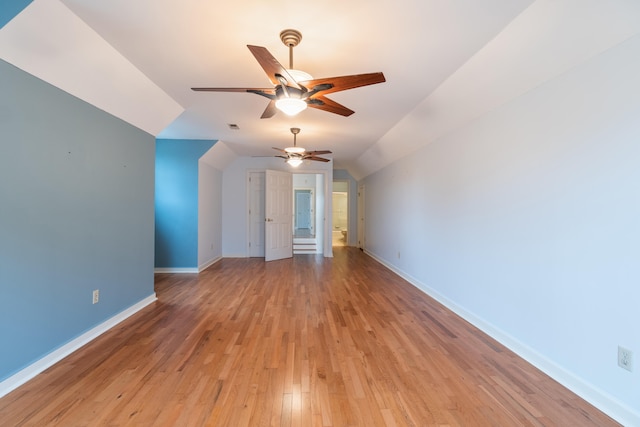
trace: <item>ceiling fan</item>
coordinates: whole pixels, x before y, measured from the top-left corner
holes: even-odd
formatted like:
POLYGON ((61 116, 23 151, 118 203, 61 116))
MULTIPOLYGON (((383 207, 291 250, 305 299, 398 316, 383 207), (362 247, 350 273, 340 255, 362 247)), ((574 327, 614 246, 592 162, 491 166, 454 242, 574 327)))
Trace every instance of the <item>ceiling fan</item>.
POLYGON ((332 152, 328 150, 312 151, 307 151, 303 148, 296 145, 296 137, 299 132, 300 134, 300 128, 291 128, 290 130, 294 137, 294 142, 292 147, 288 147, 283 149, 271 147, 283 153, 274 157, 284 158, 285 162, 295 167, 299 166, 304 160, 309 160, 325 162, 329 162, 331 160, 317 155, 327 154, 331 154, 332 152))
POLYGON ((286 29, 279 34, 283 43, 289 47, 289 70, 283 67, 265 47, 246 45, 267 74, 274 87, 268 88, 211 88, 205 87, 191 88, 195 91, 226 92, 244 92, 253 93, 268 98, 270 101, 260 118, 271 118, 279 109, 289 115, 294 115, 309 107, 349 117, 354 111, 326 97, 327 94, 345 90, 385 82, 385 78, 382 72, 316 79, 302 71, 293 69, 293 48, 298 45, 302 37, 299 31, 291 29, 286 29))

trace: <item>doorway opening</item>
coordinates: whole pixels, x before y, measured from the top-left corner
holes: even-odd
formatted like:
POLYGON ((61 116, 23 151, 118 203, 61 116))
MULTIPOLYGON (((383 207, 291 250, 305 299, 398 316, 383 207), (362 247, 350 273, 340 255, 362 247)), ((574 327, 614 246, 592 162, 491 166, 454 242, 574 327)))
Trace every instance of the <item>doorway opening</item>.
POLYGON ((315 227, 314 206, 315 204, 314 189, 302 189, 296 188, 294 191, 294 228, 293 233, 294 237, 299 237, 310 238, 315 237, 315 227))
POLYGON ((332 206, 332 246, 348 246, 348 204, 349 200, 348 183, 347 181, 333 181, 332 206))
POLYGON ((325 180, 323 174, 311 173, 293 173, 293 254, 316 253, 324 253, 324 236, 326 227, 324 226, 325 196, 325 180))

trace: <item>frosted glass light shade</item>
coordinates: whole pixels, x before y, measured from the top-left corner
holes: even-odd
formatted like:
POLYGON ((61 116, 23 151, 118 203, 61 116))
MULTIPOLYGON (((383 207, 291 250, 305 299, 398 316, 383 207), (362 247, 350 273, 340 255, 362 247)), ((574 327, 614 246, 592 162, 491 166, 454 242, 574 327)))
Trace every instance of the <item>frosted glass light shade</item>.
POLYGON ((306 102, 298 98, 286 98, 286 97, 277 100, 275 104, 277 108, 286 114, 292 116, 297 114, 307 108, 306 102))
POLYGON ((298 158, 291 158, 287 160, 287 162, 288 164, 294 167, 298 167, 302 162, 302 160, 298 158))

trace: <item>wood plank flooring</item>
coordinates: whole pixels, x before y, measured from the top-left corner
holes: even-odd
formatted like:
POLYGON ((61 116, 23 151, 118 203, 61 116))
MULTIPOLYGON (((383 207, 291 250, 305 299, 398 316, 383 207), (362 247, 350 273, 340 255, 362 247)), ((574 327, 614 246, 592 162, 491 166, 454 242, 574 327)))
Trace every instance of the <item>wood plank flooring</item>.
POLYGON ((310 254, 268 263, 261 259, 222 259, 201 274, 157 274, 156 289, 159 300, 0 400, 0 425, 9 426, 499 426, 613 426, 618 424, 355 248, 336 248, 332 260, 310 254))

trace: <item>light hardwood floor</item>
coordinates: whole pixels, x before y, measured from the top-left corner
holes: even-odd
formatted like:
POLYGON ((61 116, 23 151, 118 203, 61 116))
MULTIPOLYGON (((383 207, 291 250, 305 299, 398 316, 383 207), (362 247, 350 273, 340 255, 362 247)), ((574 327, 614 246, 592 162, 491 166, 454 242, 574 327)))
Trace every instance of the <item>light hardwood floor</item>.
POLYGON ((159 300, 0 400, 0 425, 5 426, 100 426, 271 426, 614 426, 615 422, 355 248, 336 248, 333 260, 309 254, 266 264, 263 259, 223 259, 200 274, 157 274, 156 289, 159 300))

